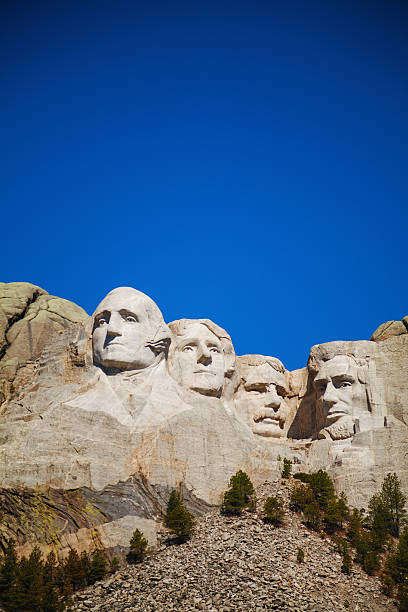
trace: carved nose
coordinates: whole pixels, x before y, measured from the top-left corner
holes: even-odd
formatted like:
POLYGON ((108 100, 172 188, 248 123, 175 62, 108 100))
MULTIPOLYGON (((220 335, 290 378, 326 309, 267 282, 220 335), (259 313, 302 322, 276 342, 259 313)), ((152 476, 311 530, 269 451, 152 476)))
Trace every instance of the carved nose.
POLYGON ((197 359, 197 363, 201 363, 202 364, 207 365, 212 362, 211 361, 211 354, 208 348, 204 345, 202 345, 199 350, 198 358, 197 359))
POLYGON ((270 407, 271 409, 272 407, 275 412, 280 409, 281 399, 279 396, 276 391, 275 392, 269 393, 267 399, 267 403, 266 401, 265 407, 270 407))
POLYGON ((121 333, 120 324, 121 322, 119 318, 113 315, 112 317, 112 314, 107 327, 107 337, 113 338, 114 337, 123 335, 121 333))
POLYGON ((337 403, 338 399, 335 393, 334 394, 334 389, 332 388, 327 387, 325 392, 323 395, 323 404, 328 407, 331 407, 337 403))

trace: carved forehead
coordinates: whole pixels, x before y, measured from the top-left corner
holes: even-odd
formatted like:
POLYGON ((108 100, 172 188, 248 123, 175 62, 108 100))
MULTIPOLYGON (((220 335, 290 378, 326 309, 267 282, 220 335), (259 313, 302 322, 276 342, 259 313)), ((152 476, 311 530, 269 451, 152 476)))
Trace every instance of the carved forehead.
POLYGON ((351 357, 346 355, 338 355, 323 363, 316 374, 315 381, 319 381, 328 380, 337 377, 346 376, 355 380, 357 379, 357 365, 351 357))
POLYGON ((266 362, 260 365, 247 365, 245 369, 244 380, 246 385, 261 384, 274 384, 284 388, 285 386, 285 378, 283 373, 279 372, 269 364, 266 362))
POLYGON ((184 342, 189 339, 194 340, 202 340, 211 342, 218 346, 221 346, 221 343, 218 337, 205 325, 200 323, 195 322, 185 327, 182 334, 177 336, 177 344, 185 343, 184 342))
POLYGON ((96 309, 93 315, 94 317, 101 312, 106 311, 110 312, 126 309, 137 314, 144 315, 153 323, 163 323, 164 321, 160 310, 153 300, 143 293, 130 287, 120 287, 109 292, 96 309))

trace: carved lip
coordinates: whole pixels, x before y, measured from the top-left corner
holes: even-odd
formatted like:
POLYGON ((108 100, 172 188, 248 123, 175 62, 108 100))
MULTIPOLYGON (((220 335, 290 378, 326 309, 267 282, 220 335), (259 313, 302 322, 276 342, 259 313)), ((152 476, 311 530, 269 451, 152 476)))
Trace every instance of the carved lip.
POLYGON ((279 425, 279 415, 272 410, 266 408, 265 410, 260 411, 253 415, 253 419, 255 423, 257 423, 261 422, 267 424, 275 424, 279 425))
POLYGON ((194 373, 192 374, 202 374, 200 373, 209 374, 214 376, 216 375, 215 373, 208 370, 197 370, 192 372, 194 373))
POLYGON ((345 416, 350 416, 350 414, 344 410, 338 409, 332 409, 328 411, 326 419, 331 420, 337 420, 342 417, 345 416))

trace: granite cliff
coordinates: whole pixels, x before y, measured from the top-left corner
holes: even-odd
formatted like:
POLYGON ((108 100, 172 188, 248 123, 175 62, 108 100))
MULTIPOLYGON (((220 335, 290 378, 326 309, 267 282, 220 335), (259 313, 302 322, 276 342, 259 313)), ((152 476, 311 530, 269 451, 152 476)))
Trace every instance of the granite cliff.
POLYGON ((299 471, 326 469, 353 505, 364 506, 389 471, 396 471, 407 494, 408 488, 408 337, 405 318, 400 326, 390 321, 373 334, 372 340, 332 342, 313 346, 306 367, 290 373, 276 357, 257 355, 236 356, 229 333, 207 319, 182 319, 166 324, 157 305, 148 297, 132 288, 119 288, 109 293, 90 317, 79 307, 26 283, 0 284, 0 416, 2 516, 0 542, 13 535, 22 553, 39 542, 45 552, 54 547, 64 556, 71 546, 83 551, 96 544, 117 553, 125 552, 131 532, 138 526, 154 546, 163 513, 171 489, 181 484, 187 506, 196 514, 204 514, 219 503, 231 475, 243 468, 257 484, 275 479, 282 468, 277 456, 294 459, 299 471))

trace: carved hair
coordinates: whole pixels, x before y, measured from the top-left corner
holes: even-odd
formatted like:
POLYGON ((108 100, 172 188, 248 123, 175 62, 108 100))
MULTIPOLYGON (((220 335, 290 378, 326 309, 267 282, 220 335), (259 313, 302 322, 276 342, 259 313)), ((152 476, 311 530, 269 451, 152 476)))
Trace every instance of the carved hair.
POLYGON ((275 370, 280 373, 284 374, 286 370, 284 366, 280 360, 274 357, 265 356, 261 355, 243 355, 238 358, 240 363, 243 365, 252 366, 260 366, 266 364, 270 366, 275 370))

